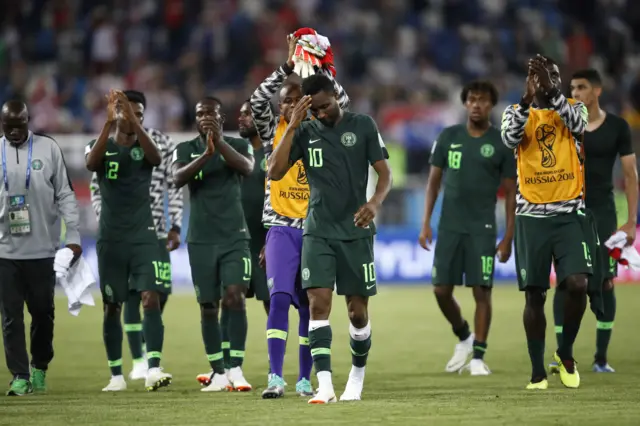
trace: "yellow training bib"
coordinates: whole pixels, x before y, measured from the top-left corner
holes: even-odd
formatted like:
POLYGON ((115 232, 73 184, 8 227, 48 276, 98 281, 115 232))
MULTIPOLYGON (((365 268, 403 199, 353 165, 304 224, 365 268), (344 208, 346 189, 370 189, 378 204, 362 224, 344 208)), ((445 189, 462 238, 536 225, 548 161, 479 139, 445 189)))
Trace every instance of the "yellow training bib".
MULTIPOLYGON (((270 185, 270 199, 273 210, 280 215, 286 217, 294 219, 302 219, 306 217, 310 192, 306 174, 301 159, 293 165, 282 179, 278 181, 271 180, 270 185)), ((274 150, 282 138, 288 125, 281 117, 275 133, 273 145, 274 150)))
MULTIPOLYGON (((517 162, 519 189, 522 196, 531 203, 542 204, 572 200, 579 197, 584 188, 584 179, 580 156, 577 151, 573 136, 557 112, 553 110, 541 110, 531 108, 522 141, 517 148, 517 162)), ((568 99, 571 104, 576 102, 572 99, 568 99)))

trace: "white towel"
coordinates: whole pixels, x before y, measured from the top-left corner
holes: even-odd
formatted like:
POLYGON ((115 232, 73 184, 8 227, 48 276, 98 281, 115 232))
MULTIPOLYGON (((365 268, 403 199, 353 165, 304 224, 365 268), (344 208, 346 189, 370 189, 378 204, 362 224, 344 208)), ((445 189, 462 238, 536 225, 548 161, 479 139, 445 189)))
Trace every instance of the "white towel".
POLYGON ((627 234, 622 231, 618 231, 610 237, 605 243, 611 257, 617 260, 622 265, 624 265, 633 270, 640 270, 640 255, 634 246, 627 246, 627 234))
POLYGON ((81 256, 76 263, 70 268, 65 276, 57 276, 57 280, 63 289, 68 299, 68 310, 71 315, 78 316, 82 305, 95 306, 94 300, 91 293, 91 287, 96 284, 96 280, 88 263, 81 256))

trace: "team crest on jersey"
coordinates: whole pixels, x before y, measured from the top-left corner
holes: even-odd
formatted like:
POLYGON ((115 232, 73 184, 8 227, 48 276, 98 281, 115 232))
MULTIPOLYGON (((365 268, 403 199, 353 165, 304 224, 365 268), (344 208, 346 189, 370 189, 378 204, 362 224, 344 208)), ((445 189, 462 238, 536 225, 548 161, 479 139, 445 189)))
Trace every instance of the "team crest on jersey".
POLYGON ((41 160, 37 159, 36 159, 32 161, 31 165, 33 170, 39 171, 43 169, 43 163, 41 160))
POLYGON ((133 147, 135 148, 131 149, 130 155, 133 160, 138 161, 142 160, 144 156, 144 151, 139 147, 133 147))
POLYGON ((342 134, 341 138, 341 142, 344 146, 349 147, 351 147, 355 145, 357 141, 357 138, 355 134, 351 132, 346 132, 342 134))
POLYGON ((263 158, 260 163, 260 166, 261 170, 266 172, 267 170, 267 162, 266 158, 263 158))
POLYGON ((480 151, 482 156, 488 158, 492 157, 494 155, 495 149, 493 145, 489 144, 484 144, 483 146, 482 144, 480 151))

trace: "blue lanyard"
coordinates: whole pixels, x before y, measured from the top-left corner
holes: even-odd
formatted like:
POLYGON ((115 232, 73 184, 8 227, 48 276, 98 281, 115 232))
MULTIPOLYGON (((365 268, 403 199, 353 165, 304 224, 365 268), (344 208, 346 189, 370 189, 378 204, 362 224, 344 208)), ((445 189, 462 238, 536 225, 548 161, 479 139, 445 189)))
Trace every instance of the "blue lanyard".
MULTIPOLYGON (((28 191, 30 184, 31 168, 33 145, 33 134, 30 134, 28 141, 28 154, 26 176, 26 190, 28 191)), ((8 177, 7 173, 6 154, 6 137, 2 137, 2 159, 3 179, 5 191, 8 193, 9 189, 8 177)))

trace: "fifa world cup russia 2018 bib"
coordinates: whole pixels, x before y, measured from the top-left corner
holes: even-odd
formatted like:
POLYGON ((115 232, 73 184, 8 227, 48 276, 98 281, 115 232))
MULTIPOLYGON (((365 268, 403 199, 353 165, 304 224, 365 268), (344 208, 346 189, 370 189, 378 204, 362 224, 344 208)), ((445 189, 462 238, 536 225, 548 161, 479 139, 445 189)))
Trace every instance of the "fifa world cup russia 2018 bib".
POLYGON ((555 110, 531 109, 522 140, 517 149, 517 161, 518 181, 521 195, 530 203, 541 204, 572 200, 579 197, 584 188, 584 176, 573 135, 555 110))
POLYGON ((8 207, 7 211, 10 234, 16 236, 23 235, 27 235, 31 233, 31 224, 30 219, 29 206, 26 202, 26 196, 22 195, 14 195, 8 197, 8 207))

